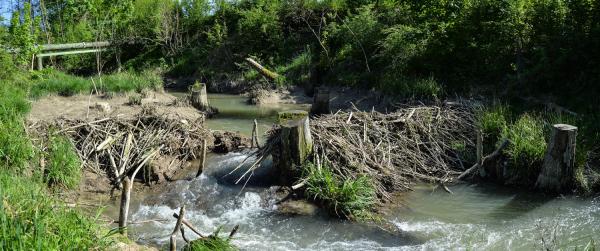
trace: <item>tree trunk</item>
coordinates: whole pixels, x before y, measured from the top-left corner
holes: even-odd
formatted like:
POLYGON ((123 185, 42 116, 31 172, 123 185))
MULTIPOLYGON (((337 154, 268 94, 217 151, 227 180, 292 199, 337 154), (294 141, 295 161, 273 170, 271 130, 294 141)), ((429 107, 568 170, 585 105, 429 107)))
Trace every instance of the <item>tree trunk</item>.
POLYGON ((126 177, 123 181, 123 188, 121 198, 121 200, 119 218, 119 225, 120 233, 124 235, 127 235, 127 230, 126 232, 128 214, 130 197, 130 192, 131 188, 130 184, 132 181, 128 178, 130 177, 126 177))
POLYGON ((542 170, 536 182, 536 188, 551 192, 565 192, 574 187, 575 177, 576 172, 575 167, 575 157, 576 145, 577 127, 564 124, 555 124, 552 129, 552 134, 550 142, 547 149, 542 170))
POLYGON ((314 97, 313 103, 311 107, 311 114, 313 115, 317 115, 326 114, 330 113, 330 91, 324 88, 318 88, 316 93, 314 97))
POLYGON ((191 90, 191 94, 190 99, 192 106, 199 110, 206 111, 209 109, 209 105, 208 101, 206 88, 206 84, 200 84, 199 88, 192 87, 191 90))
POLYGON ((284 185, 290 185, 297 180, 301 172, 300 166, 304 164, 309 155, 312 153, 313 147, 313 143, 310 131, 308 113, 305 111, 288 111, 279 113, 279 123, 281 127, 280 131, 281 143, 279 147, 273 155, 273 160, 275 168, 277 168, 280 175, 280 182, 284 185))

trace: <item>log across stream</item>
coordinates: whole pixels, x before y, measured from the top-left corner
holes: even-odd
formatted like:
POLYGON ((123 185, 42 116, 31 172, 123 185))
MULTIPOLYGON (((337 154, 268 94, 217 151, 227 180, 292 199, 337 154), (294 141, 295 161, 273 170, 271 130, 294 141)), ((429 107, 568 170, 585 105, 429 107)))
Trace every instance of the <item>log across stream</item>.
MULTIPOLYGON (((233 168, 246 157, 247 153, 229 153, 225 155, 209 154, 204 173, 197 178, 172 182, 163 189, 134 196, 130 211, 130 220, 144 223, 130 225, 130 237, 140 243, 159 246, 167 244, 175 223, 172 216, 182 204, 186 204, 186 219, 208 235, 220 226, 227 230, 239 224, 240 228, 232 243, 244 250, 422 250, 463 249, 486 250, 525 250, 546 248, 541 240, 543 236, 548 247, 552 247, 553 237, 560 248, 571 249, 577 246, 581 248, 592 239, 600 240, 600 198, 595 199, 570 197, 547 199, 531 193, 488 185, 463 185, 451 186, 452 194, 446 193, 443 189, 428 185, 416 186, 415 190, 399 196, 383 217, 400 230, 398 234, 391 234, 376 228, 328 217, 323 213, 318 212, 314 215, 294 216, 279 214, 268 189, 264 187, 250 186, 240 192, 241 186, 232 186, 216 180, 220 175, 233 168)), ((207 121, 207 125, 212 129, 240 131, 250 136, 253 118, 258 118, 259 127, 264 131, 275 118, 277 110, 296 108, 288 106, 275 106, 259 108, 245 104, 242 97, 230 95, 209 95, 209 101, 222 112, 216 119, 207 121)), ((118 213, 114 204, 106 210, 109 215, 118 213)))

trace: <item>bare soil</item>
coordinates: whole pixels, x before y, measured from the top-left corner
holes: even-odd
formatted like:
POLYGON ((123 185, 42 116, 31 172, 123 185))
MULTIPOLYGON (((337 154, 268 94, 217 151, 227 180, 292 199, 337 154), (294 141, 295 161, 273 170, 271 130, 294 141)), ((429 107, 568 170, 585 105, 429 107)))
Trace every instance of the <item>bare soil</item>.
MULTIPOLYGON (((354 108, 365 111, 369 111, 373 109, 380 111, 384 111, 389 106, 394 103, 394 99, 391 98, 378 91, 346 87, 328 86, 330 93, 330 107, 332 111, 343 110, 354 108)), ((249 103, 260 105, 261 104, 309 104, 313 102, 313 97, 308 96, 302 88, 295 87, 270 90, 264 89, 254 90, 246 94, 249 98, 249 103)))
POLYGON ((190 106, 184 106, 178 105, 177 97, 167 93, 161 92, 147 92, 141 100, 141 105, 129 105, 129 95, 140 95, 131 93, 119 94, 113 97, 109 98, 97 95, 77 95, 69 97, 55 96, 49 96, 41 98, 33 102, 31 111, 28 116, 28 122, 33 123, 41 121, 52 121, 58 119, 88 119, 101 118, 109 116, 123 116, 124 119, 132 118, 142 110, 142 106, 150 105, 156 107, 158 113, 185 119, 191 122, 203 117, 203 113, 190 106))

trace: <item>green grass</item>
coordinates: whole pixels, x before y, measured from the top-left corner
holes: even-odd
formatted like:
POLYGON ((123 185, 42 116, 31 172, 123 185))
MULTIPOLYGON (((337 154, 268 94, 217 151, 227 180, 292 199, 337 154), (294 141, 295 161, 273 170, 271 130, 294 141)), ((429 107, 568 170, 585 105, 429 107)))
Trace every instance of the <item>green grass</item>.
POLYGON ((328 164, 324 164, 321 168, 317 168, 314 164, 310 163, 305 165, 306 191, 306 195, 310 198, 323 203, 330 213, 339 217, 359 220, 369 218, 376 201, 376 195, 375 190, 369 178, 361 175, 354 179, 343 178, 332 171, 328 164))
POLYGON ((24 123, 22 117, 30 110, 30 104, 25 98, 25 92, 9 83, 0 85, 0 169, 12 171, 19 174, 33 157, 34 153, 34 148, 24 128, 24 123))
POLYGON ((501 137, 510 140, 511 144, 506 148, 505 153, 509 156, 516 168, 535 168, 540 166, 543 160, 547 145, 544 127, 545 127, 544 122, 540 117, 524 113, 516 122, 510 126, 502 133, 501 137))
MULTIPOLYGON (((47 154, 42 154, 37 150, 25 129, 24 117, 30 109, 30 103, 27 99, 27 81, 31 80, 31 75, 23 73, 1 81, 0 88, 0 250, 74 250, 105 249, 111 244, 106 229, 96 224, 93 219, 72 208, 67 207, 47 190, 48 183, 57 184, 69 188, 74 188, 79 180, 80 170, 79 160, 70 142, 62 136, 53 136, 49 141, 47 154), (46 158, 47 167, 45 175, 38 171, 39 158, 46 158)), ((70 90, 60 86, 56 90, 70 90)), ((53 83, 59 83, 59 80, 52 80, 53 83)), ((41 93, 42 89, 37 89, 37 93, 41 93)))
POLYGON ((501 135, 507 130, 509 109, 505 105, 499 104, 495 104, 490 107, 478 110, 477 113, 478 121, 478 125, 482 133, 484 138, 484 142, 487 150, 489 146, 494 146, 498 140, 500 140, 501 135))
POLYGON ((81 163, 79 158, 75 151, 75 149, 69 139, 63 136, 55 135, 50 136, 47 156, 48 162, 45 172, 45 182, 53 186, 59 186, 71 189, 75 188, 79 184, 81 173, 81 163))
POLYGON ((95 222, 74 209, 69 208, 49 195, 42 183, 38 183, 29 178, 16 176, 0 170, 0 197, 2 201, 0 205, 0 250, 83 250, 96 249, 101 250, 107 248, 110 240, 103 233, 99 232, 100 227, 95 222))
POLYGON ((184 251, 234 251, 239 249, 232 245, 229 240, 216 236, 210 236, 192 241, 183 248, 184 251))
POLYGON ((104 93, 108 93, 113 92, 117 93, 134 91, 139 93, 146 89, 152 89, 157 90, 162 88, 162 79, 156 72, 150 71, 145 71, 138 73, 125 72, 106 75, 100 77, 86 78, 76 76, 49 69, 37 74, 37 78, 33 82, 30 88, 30 96, 36 98, 52 94, 57 94, 63 96, 70 96, 78 94, 89 93, 93 90, 104 93))

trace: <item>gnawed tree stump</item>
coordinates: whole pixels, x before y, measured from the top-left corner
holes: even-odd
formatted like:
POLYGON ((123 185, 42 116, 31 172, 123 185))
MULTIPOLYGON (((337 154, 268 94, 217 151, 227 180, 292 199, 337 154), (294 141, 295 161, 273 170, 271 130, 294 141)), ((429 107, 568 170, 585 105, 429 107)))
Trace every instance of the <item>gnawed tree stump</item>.
POLYGON ((551 192, 561 192, 566 191, 574 187, 575 177, 576 172, 575 167, 575 157, 576 145, 577 127, 564 124, 555 124, 552 129, 552 133, 545 157, 541 173, 538 177, 536 184, 536 188, 551 192))
POLYGON ((190 101, 192 106, 202 111, 207 111, 210 109, 208 101, 206 88, 206 84, 202 83, 197 83, 190 87, 190 101))
POLYGON ((279 113, 279 123, 281 127, 280 137, 281 137, 279 146, 273 153, 273 164, 280 174, 280 182, 285 185, 291 185, 301 174, 301 170, 300 166, 304 164, 308 157, 312 153, 313 147, 313 143, 309 125, 308 113, 305 111, 287 111, 279 113))
POLYGON ((330 113, 330 91, 324 88, 318 88, 315 93, 313 103, 311 107, 311 114, 314 115, 326 114, 330 113))

